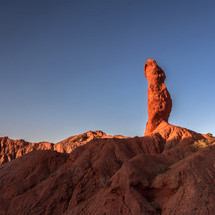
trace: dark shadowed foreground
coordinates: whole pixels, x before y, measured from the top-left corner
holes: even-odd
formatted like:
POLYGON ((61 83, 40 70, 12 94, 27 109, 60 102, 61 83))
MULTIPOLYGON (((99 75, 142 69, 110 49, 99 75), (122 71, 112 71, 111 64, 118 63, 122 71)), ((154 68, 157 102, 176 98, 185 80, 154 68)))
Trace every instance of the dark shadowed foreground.
POLYGON ((170 125, 165 123, 158 131, 148 136, 123 139, 117 138, 103 138, 95 139, 76 149, 70 154, 47 150, 36 150, 0 166, 0 214, 20 214, 24 215, 31 214, 116 214, 215 214, 215 147, 213 139, 186 129, 170 125), (202 138, 206 144, 203 147, 201 142, 202 138))

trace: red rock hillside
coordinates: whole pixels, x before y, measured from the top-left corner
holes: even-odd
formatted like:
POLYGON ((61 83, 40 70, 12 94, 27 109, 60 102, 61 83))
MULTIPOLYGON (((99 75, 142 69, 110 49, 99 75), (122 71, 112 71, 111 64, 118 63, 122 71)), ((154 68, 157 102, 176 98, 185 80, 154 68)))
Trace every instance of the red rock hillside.
MULTIPOLYGON (((203 135, 190 130, 169 124, 164 120, 148 135, 143 137, 125 138, 116 137, 112 138, 98 134, 101 138, 94 138, 90 141, 75 149, 70 154, 62 153, 52 150, 34 150, 15 159, 0 165, 0 215, 24 215, 28 214, 37 215, 90 215, 130 215, 176 215, 211 215, 215 213, 215 138, 210 135, 203 135)), ((60 152, 67 152, 67 147, 75 142, 72 137, 59 143, 65 145, 60 152)), ((86 141, 85 134, 80 141, 86 141)))
POLYGON ((0 140, 0 164, 5 163, 28 153, 35 150, 52 150, 63 153, 71 153, 71 151, 80 146, 85 144, 90 141, 94 139, 104 138, 108 137, 111 138, 115 137, 122 138, 127 138, 120 135, 113 136, 107 135, 104 132, 100 131, 88 131, 88 132, 78 135, 72 136, 62 141, 55 144, 47 142, 34 143, 25 141, 21 139, 17 140, 13 140, 7 137, 1 137, 0 140))

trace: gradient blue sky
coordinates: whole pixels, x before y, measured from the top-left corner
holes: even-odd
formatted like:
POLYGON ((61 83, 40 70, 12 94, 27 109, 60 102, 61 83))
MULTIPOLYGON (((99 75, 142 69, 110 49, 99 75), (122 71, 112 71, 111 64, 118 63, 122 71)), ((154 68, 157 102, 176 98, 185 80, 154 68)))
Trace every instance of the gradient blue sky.
POLYGON ((27 0, 0 0, 0 76, 1 84, 0 97, 1 101, 0 110, 0 136, 8 136, 12 138, 21 138, 31 141, 45 141, 57 142, 69 136, 85 132, 89 130, 101 130, 109 134, 120 134, 128 136, 142 136, 147 122, 147 83, 143 73, 143 66, 147 58, 154 58, 167 74, 166 84, 173 100, 173 108, 170 119, 171 123, 204 133, 210 132, 215 134, 215 73, 214 69, 215 53, 215 2, 211 0, 183 0, 177 1, 165 0, 27 0))

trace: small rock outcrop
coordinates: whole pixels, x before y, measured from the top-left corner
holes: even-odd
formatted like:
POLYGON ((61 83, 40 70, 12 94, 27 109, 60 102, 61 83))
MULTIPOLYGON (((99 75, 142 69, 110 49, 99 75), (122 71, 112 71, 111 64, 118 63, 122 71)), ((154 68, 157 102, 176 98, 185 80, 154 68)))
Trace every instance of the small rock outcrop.
POLYGON ((156 61, 152 59, 148 59, 145 64, 144 67, 144 74, 149 84, 147 93, 148 95, 148 121, 146 127, 145 134, 143 135, 148 135, 152 133, 160 124, 164 122, 167 123, 169 118, 172 106, 172 101, 170 95, 164 82, 166 78, 164 71, 157 65, 156 61))

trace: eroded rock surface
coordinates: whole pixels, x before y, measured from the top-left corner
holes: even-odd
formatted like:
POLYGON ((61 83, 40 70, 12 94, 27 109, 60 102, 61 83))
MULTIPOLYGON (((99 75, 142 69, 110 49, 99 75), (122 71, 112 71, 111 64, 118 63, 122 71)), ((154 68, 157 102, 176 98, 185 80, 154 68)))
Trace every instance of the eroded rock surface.
POLYGON ((142 214, 146 215, 197 214, 215 214, 215 162, 214 158, 215 150, 215 146, 212 142, 208 146, 197 151, 193 150, 194 141, 206 138, 205 136, 186 129, 174 126, 166 126, 157 132, 148 136, 123 139, 117 138, 106 138, 94 139, 84 145, 79 147, 72 151, 70 155, 49 150, 36 150, 14 160, 6 163, 0 166, 0 211, 2 215, 10 214, 11 215, 41 214, 48 215, 54 214, 75 215, 85 215, 92 214, 97 215, 104 214, 111 215, 142 214))
POLYGON ((17 140, 13 140, 7 137, 1 137, 0 140, 0 164, 6 163, 7 162, 24 155, 32 151, 37 150, 52 150, 63 153, 70 153, 76 148, 85 144, 94 139, 107 138, 115 138, 113 137, 122 138, 127 138, 119 135, 114 136, 108 135, 101 131, 88 131, 88 132, 70 137, 62 141, 55 144, 47 142, 34 143, 25 141, 21 139, 17 140))
POLYGON ((150 134, 163 122, 168 122, 172 106, 172 101, 170 95, 164 82, 166 78, 164 71, 158 66, 155 60, 149 59, 145 62, 144 69, 144 74, 148 81, 148 92, 147 90, 148 98, 148 121, 146 126, 145 135, 149 135, 150 134))

